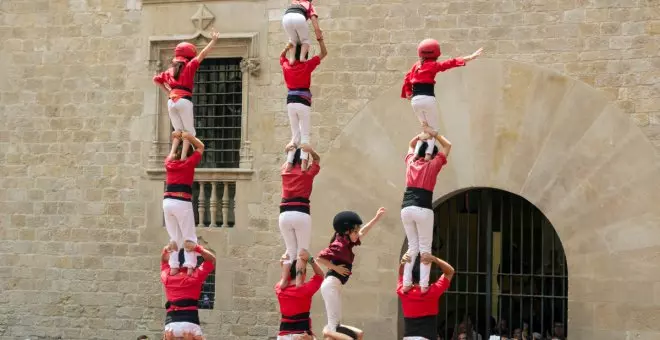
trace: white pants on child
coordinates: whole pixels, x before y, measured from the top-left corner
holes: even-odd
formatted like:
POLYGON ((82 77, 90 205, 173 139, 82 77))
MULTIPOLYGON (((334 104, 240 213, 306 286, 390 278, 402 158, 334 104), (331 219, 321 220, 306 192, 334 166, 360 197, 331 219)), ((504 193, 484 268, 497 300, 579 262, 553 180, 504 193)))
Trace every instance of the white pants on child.
POLYGON ((287 33, 289 37, 289 41, 294 44, 310 44, 309 33, 309 28, 306 17, 299 13, 285 13, 282 19, 282 24, 284 29, 287 33))
POLYGON ((277 336, 277 340, 298 340, 303 338, 304 334, 289 334, 287 335, 279 335, 277 336))
MULTIPOLYGON (((411 260, 404 265, 403 284, 406 286, 412 285, 412 273, 414 264, 417 256, 421 253, 427 253, 431 254, 432 248, 434 221, 434 212, 430 209, 413 206, 409 206, 401 209, 401 217, 407 238, 408 242, 408 254, 411 260)), ((426 264, 420 263, 420 287, 428 287, 430 274, 431 264, 426 264)))
MULTIPOLYGON (((434 96, 420 95, 416 95, 411 100, 412 107, 420 122, 426 121, 431 128, 437 131, 438 123, 438 111, 436 98, 434 96)), ((425 141, 429 144, 425 154, 432 154, 435 144, 435 138, 431 138, 425 141)), ((419 140, 417 143, 415 150, 416 154, 423 141, 419 140)))
POLYGON ((194 126, 193 103, 187 99, 181 98, 175 102, 171 99, 168 100, 168 113, 173 127, 175 131, 185 131, 189 133, 193 136, 196 136, 196 132, 194 126))
POLYGON ((341 293, 343 286, 340 280, 334 276, 326 276, 321 286, 321 293, 326 307, 327 321, 326 329, 329 331, 335 331, 341 320, 342 314, 342 306, 341 293))
POLYGON ((200 326, 189 322, 171 322, 165 326, 165 332, 173 331, 175 337, 183 337, 184 333, 191 333, 196 336, 202 336, 203 334, 200 326))
MULTIPOLYGON (((184 242, 188 240, 196 243, 197 241, 193 208, 192 202, 166 198, 163 201, 163 209, 166 228, 170 237, 170 241, 175 241, 180 250, 184 246, 184 242)), ((184 267, 191 268, 195 268, 197 264, 197 252, 192 252, 184 251, 184 267)), ((170 255, 169 264, 171 268, 179 268, 178 252, 172 252, 170 255)))
POLYGON ((403 339, 401 340, 435 340, 433 339, 428 339, 424 337, 416 336, 412 336, 410 337, 403 337, 403 339))
MULTIPOLYGON (((298 145, 303 144, 309 144, 310 140, 310 117, 311 107, 300 103, 288 103, 287 107, 290 124, 292 135, 291 143, 298 145)), ((287 152, 287 162, 292 163, 294 158, 295 150, 287 152)), ((301 160, 307 159, 307 152, 301 151, 300 156, 301 160)))
POLYGON ((299 211, 286 211, 279 214, 279 227, 286 246, 286 251, 290 259, 284 262, 286 264, 291 264, 297 257, 301 250, 309 250, 311 239, 311 230, 312 220, 310 215, 299 211))

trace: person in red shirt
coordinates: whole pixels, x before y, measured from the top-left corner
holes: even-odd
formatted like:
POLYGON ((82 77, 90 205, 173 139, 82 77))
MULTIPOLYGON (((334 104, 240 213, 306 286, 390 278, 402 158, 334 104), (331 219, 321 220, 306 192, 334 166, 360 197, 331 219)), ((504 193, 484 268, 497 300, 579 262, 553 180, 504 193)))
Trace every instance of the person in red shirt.
MULTIPOLYGON (((280 330, 278 334, 277 340, 293 340, 305 335, 313 336, 311 324, 310 312, 313 296, 319 289, 323 281, 323 271, 309 254, 306 252, 302 255, 308 258, 307 262, 311 264, 314 271, 314 276, 307 282, 299 286, 287 285, 282 288, 279 282, 275 285, 274 289, 279 303, 281 315, 280 330)), ((293 266, 288 268, 283 263, 290 259, 289 255, 285 253, 280 261, 282 269, 282 275, 287 277, 287 281, 297 280, 297 274, 293 266)), ((303 273, 302 281, 306 280, 303 273)), ((294 264, 299 260, 294 260, 294 264)))
MULTIPOLYGON (((431 253, 432 248, 434 221, 434 213, 432 205, 433 192, 439 172, 446 163, 452 144, 444 137, 439 135, 429 127, 424 125, 425 133, 415 136, 410 142, 408 152, 405 159, 406 169, 406 187, 402 202, 401 218, 408 242, 408 253, 413 263, 420 252, 427 255, 431 253), (442 152, 438 152, 437 146, 433 146, 432 157, 429 161, 423 156, 432 145, 424 142, 415 154, 414 148, 418 141, 430 137, 436 138, 442 147, 442 152)), ((422 264, 421 269, 420 286, 423 291, 428 289, 431 264, 422 264)), ((404 290, 412 288, 412 263, 407 263, 404 269, 404 290)))
MULTIPOLYGON (((434 89, 436 74, 456 67, 463 66, 468 62, 478 57, 482 52, 482 48, 468 56, 446 60, 438 62, 437 59, 441 55, 440 46, 436 40, 430 39, 425 39, 418 46, 418 51, 419 61, 415 63, 405 77, 402 89, 401 97, 410 100, 414 111, 421 123, 425 122, 435 130, 438 126, 438 112, 434 89)), ((425 141, 431 145, 427 150, 426 157, 428 161, 431 157, 434 144, 433 138, 425 141)), ((416 146, 416 152, 421 145, 421 141, 416 146)))
MULTIPOLYGON (((307 170, 308 155, 304 149, 307 148, 310 142, 310 133, 311 127, 310 118, 312 95, 310 91, 311 81, 311 74, 327 55, 327 49, 322 38, 319 43, 321 50, 320 54, 307 61, 300 61, 301 57, 300 45, 296 48, 295 59, 290 63, 286 56, 287 52, 293 46, 290 42, 281 53, 280 60, 284 79, 288 90, 287 99, 287 108, 292 134, 291 144, 296 147, 303 147, 303 152, 300 158, 303 160, 302 167, 303 171, 307 170)), ((293 152, 289 151, 287 157, 289 163, 288 169, 292 168, 293 160, 293 152)))
MULTIPOLYGON (((197 242, 192 201, 192 190, 195 168, 201 160, 205 145, 198 139, 187 132, 180 133, 176 131, 172 133, 174 139, 182 138, 193 144, 195 150, 189 149, 189 158, 180 161, 180 148, 166 158, 164 163, 166 171, 166 187, 163 202, 163 210, 166 229, 169 235, 173 251, 181 249, 186 241, 197 242)), ((192 269, 196 267, 197 255, 186 250, 184 267, 188 268, 188 272, 192 274, 192 269)), ((170 265, 173 275, 179 271, 179 263, 176 257, 172 255, 170 265)))
POLYGON ((186 241, 185 246, 186 251, 199 253, 205 261, 191 273, 181 272, 171 276, 169 263, 172 257, 179 258, 172 251, 171 244, 164 248, 161 257, 161 281, 164 287, 167 302, 165 306, 167 313, 165 323, 165 333, 172 332, 174 337, 181 337, 186 333, 191 333, 195 336, 202 336, 198 313, 198 300, 204 283, 209 274, 215 269, 215 255, 194 242, 186 241))
MULTIPOLYGON (((195 45, 187 42, 183 42, 177 45, 175 49, 175 56, 169 69, 153 77, 153 82, 168 95, 168 111, 172 126, 176 132, 186 131, 195 136, 196 132, 194 125, 194 121, 192 97, 195 75, 200 65, 215 44, 220 34, 214 31, 211 34, 211 40, 207 46, 198 54, 195 45)), ((185 160, 190 144, 184 140, 183 145, 182 160, 185 160)), ((174 153, 178 146, 178 140, 174 140, 170 154, 174 153)))
POLYGON ((325 304, 328 322, 323 331, 324 338, 332 340, 342 340, 363 339, 363 332, 358 328, 341 324, 342 313, 341 294, 342 287, 349 280, 355 256, 353 252, 353 247, 361 245, 361 240, 380 219, 385 212, 385 208, 380 207, 374 218, 362 227, 362 221, 359 215, 352 211, 344 211, 339 213, 334 217, 333 226, 335 233, 329 246, 320 252, 317 258, 317 262, 329 269, 321 286, 321 291, 325 304))
POLYGON ((311 20, 313 27, 314 27, 317 40, 322 40, 322 32, 318 23, 318 16, 312 4, 312 0, 292 0, 292 2, 286 10, 282 18, 282 24, 289 37, 289 43, 293 45, 297 45, 301 46, 303 61, 307 60, 306 56, 310 46, 309 31, 307 20, 311 20))
POLYGON ((311 240, 312 220, 310 214, 310 199, 314 179, 320 170, 320 157, 312 148, 307 149, 313 158, 309 171, 302 171, 300 158, 301 150, 297 149, 294 153, 294 167, 287 172, 287 163, 283 164, 281 172, 282 184, 282 198, 280 206, 279 225, 282 237, 286 246, 286 253, 289 259, 284 262, 284 269, 279 285, 284 288, 289 284, 288 271, 292 266, 292 259, 298 258, 297 264, 296 273, 296 286, 300 287, 302 283, 308 258, 307 254, 311 240))
MULTIPOLYGON (((437 317, 439 310, 439 299, 449 287, 455 271, 453 267, 444 261, 430 254, 426 254, 422 256, 421 263, 436 263, 444 274, 425 292, 417 285, 406 291, 404 290, 402 273, 404 266, 412 262, 412 259, 407 252, 402 258, 399 270, 398 282, 396 292, 400 299, 404 318, 404 335, 403 340, 435 340, 437 335, 437 317)), ((416 265, 419 266, 419 258, 416 265)))

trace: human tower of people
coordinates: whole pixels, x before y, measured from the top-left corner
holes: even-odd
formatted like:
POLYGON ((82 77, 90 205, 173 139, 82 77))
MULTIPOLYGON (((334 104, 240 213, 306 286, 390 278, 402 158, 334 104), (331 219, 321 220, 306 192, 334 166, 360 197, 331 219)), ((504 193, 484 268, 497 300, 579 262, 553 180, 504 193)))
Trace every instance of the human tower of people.
MULTIPOLYGON (((320 157, 310 144, 311 75, 328 54, 313 3, 307 0, 293 0, 283 14, 282 25, 290 38, 279 58, 287 91, 286 103, 292 134, 291 142, 285 147, 286 160, 281 168, 282 198, 280 205, 279 228, 287 250, 280 259, 281 277, 274 289, 280 306, 281 318, 278 340, 318 339, 312 330, 310 312, 313 296, 320 288, 328 319, 320 336, 326 340, 364 339, 364 331, 343 322, 341 294, 353 271, 354 249, 384 215, 386 209, 380 208, 372 219, 365 224, 358 213, 351 211, 338 212, 332 221, 334 232, 330 244, 315 257, 310 255, 312 225, 310 202, 314 178, 320 173, 320 157), (320 49, 320 54, 309 58, 310 42, 308 20, 312 23, 320 49), (307 265, 312 267, 314 275, 306 281, 307 265)), ((402 256, 396 292, 401 300, 405 322, 404 340, 435 340, 437 332, 438 300, 449 286, 454 273, 452 266, 431 254, 434 218, 432 198, 437 176, 447 161, 452 144, 437 132, 438 113, 434 90, 436 74, 463 65, 481 55, 481 49, 466 57, 437 61, 441 54, 439 43, 432 39, 425 39, 418 46, 419 59, 405 76, 401 97, 411 101, 413 110, 420 122, 422 131, 411 140, 405 157, 406 187, 402 201, 401 218, 408 242, 408 251, 402 256), (432 263, 438 264, 443 274, 435 283, 429 284, 432 263)), ((198 301, 204 281, 214 269, 216 256, 197 243, 192 200, 192 187, 195 168, 203 157, 204 145, 195 134, 192 97, 195 73, 220 36, 213 31, 208 45, 199 53, 194 45, 184 41, 176 46, 171 67, 153 78, 154 83, 167 94, 169 115, 173 129, 171 150, 165 161, 167 177, 163 203, 165 222, 170 241, 162 250, 161 278, 166 296, 165 339, 203 339, 197 308, 198 301), (205 260, 197 267, 198 255, 205 260)))

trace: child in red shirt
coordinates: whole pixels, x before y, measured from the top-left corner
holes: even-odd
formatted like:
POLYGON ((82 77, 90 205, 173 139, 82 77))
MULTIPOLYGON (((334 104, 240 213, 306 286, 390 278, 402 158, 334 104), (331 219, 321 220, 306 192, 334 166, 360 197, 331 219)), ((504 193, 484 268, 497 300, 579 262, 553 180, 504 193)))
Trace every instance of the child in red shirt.
MULTIPOLYGON (((420 60, 414 64, 405 77, 402 89, 401 97, 410 100, 414 111, 420 122, 426 122, 432 129, 437 129, 438 125, 438 110, 434 92, 435 78, 437 74, 456 67, 465 66, 466 63, 476 58, 481 54, 483 49, 481 48, 472 54, 461 58, 456 58, 438 62, 437 60, 441 53, 439 44, 436 40, 430 39, 425 39, 418 46, 418 55, 420 60)), ((433 139, 425 140, 429 145, 426 151, 426 159, 430 160, 434 144, 433 139)), ((421 139, 416 146, 415 152, 417 153, 422 142, 421 139)))
MULTIPOLYGON (((309 147, 311 125, 310 118, 312 95, 310 90, 311 82, 311 74, 327 55, 327 50, 322 38, 318 40, 321 50, 320 54, 306 61, 301 61, 301 49, 299 45, 296 47, 294 60, 290 62, 286 57, 287 51, 293 47, 292 43, 287 44, 280 57, 280 62, 284 79, 288 90, 287 101, 287 108, 292 134, 292 138, 290 144, 286 147, 294 150, 298 147, 302 147, 303 151, 301 155, 302 163, 302 170, 306 172, 308 164, 308 153, 304 150, 309 147)), ((287 158, 288 163, 287 170, 291 170, 293 163, 293 151, 288 151, 287 158)))
MULTIPOLYGON (((163 90, 168 96, 168 113, 173 127, 176 132, 186 131, 195 136, 192 96, 194 83, 194 77, 201 63, 215 44, 219 37, 219 33, 213 31, 211 35, 211 40, 205 48, 198 55, 195 45, 187 42, 183 42, 178 44, 175 49, 175 56, 169 69, 153 77, 154 84, 163 90)), ((190 143, 184 139, 181 159, 185 160, 190 143)), ((171 152, 172 155, 178 147, 178 139, 173 141, 171 152)))
POLYGON ((322 40, 322 32, 318 23, 318 16, 312 4, 312 0, 292 0, 292 2, 286 10, 282 18, 282 24, 289 37, 289 43, 293 45, 300 45, 302 50, 301 54, 302 58, 301 61, 305 61, 310 47, 309 30, 307 20, 310 19, 314 28, 317 40, 322 40))
POLYGON ((362 339, 364 333, 357 328, 341 324, 341 289, 348 280, 351 274, 352 266, 355 257, 352 248, 361 244, 361 240, 380 219, 385 212, 385 208, 380 207, 374 218, 362 227, 362 221, 357 213, 350 211, 341 212, 336 215, 333 222, 335 233, 329 247, 320 252, 316 261, 329 269, 321 287, 321 292, 325 303, 328 322, 323 331, 323 335, 332 339, 344 339, 346 334, 356 339, 362 339))

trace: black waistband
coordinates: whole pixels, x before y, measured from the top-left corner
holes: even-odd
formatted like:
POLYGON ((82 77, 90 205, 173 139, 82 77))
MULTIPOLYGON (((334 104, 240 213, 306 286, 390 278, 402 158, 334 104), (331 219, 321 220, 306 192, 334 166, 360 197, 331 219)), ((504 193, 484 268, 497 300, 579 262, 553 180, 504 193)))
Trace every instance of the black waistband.
POLYGON ((293 103, 297 103, 312 107, 311 106, 311 101, 306 98, 299 95, 294 95, 290 94, 288 95, 287 96, 287 104, 293 103))
POLYGON ((188 198, 176 196, 170 195, 165 194, 163 198, 166 199, 170 199, 182 201, 188 202, 192 202, 192 198, 188 198))
POLYGON ((176 85, 178 86, 172 86, 171 89, 175 89, 182 90, 192 93, 193 91, 192 89, 184 86, 176 85))
POLYGON ((299 332, 307 332, 311 331, 311 327, 310 312, 302 313, 292 316, 288 316, 282 315, 282 319, 280 323, 280 331, 285 331, 290 332, 294 331, 299 332))
POLYGON ((165 325, 175 322, 189 322, 198 325, 200 325, 198 310, 180 310, 174 311, 167 312, 165 320, 165 325))
POLYGON ((413 97, 417 95, 420 95, 435 96, 434 89, 434 84, 422 83, 415 83, 412 85, 413 91, 413 97))
POLYGON ((311 215, 310 205, 280 205, 280 213, 282 213, 288 211, 295 211, 311 215))
MULTIPOLYGON (((326 273, 326 277, 331 276, 335 277, 341 281, 342 285, 345 285, 349 278, 350 278, 350 274, 346 276, 343 276, 331 269, 326 273)), ((345 266, 350 272, 352 269, 352 264, 348 264, 343 262, 337 261, 332 261, 333 264, 337 265, 341 265, 345 266)))
POLYGON ((415 206, 423 208, 432 209, 432 202, 433 192, 431 191, 419 188, 407 187, 404 193, 402 204, 402 208, 410 206, 415 206))
POLYGON ((181 192, 191 194, 193 193, 192 186, 184 184, 168 184, 167 183, 165 192, 181 192))
POLYGON ((301 92, 306 91, 311 93, 310 89, 308 88, 288 88, 288 91, 299 91, 301 92))
POLYGON ((437 315, 429 315, 421 317, 413 318, 408 318, 404 317, 404 337, 423 337, 429 339, 435 339, 437 336, 437 315))
POLYGON ((182 300, 168 301, 166 303, 164 308, 168 309, 172 306, 181 307, 193 307, 198 305, 198 301, 194 299, 180 299, 182 300))
POLYGON ((191 101, 192 101, 192 96, 184 96, 182 97, 181 98, 181 99, 185 99, 191 101))
POLYGON ((294 197, 290 198, 282 198, 281 203, 290 203, 294 202, 299 203, 304 203, 309 204, 310 202, 310 200, 306 198, 302 197, 294 197))
POLYGON ((357 339, 357 335, 354 331, 339 324, 336 328, 336 332, 346 335, 352 338, 353 339, 357 339))
POLYGON ((286 9, 285 14, 294 13, 298 13, 306 17, 307 19, 307 11, 305 7, 299 4, 292 4, 286 9))

